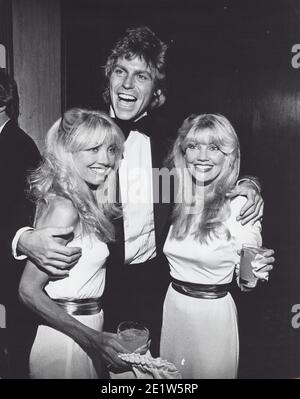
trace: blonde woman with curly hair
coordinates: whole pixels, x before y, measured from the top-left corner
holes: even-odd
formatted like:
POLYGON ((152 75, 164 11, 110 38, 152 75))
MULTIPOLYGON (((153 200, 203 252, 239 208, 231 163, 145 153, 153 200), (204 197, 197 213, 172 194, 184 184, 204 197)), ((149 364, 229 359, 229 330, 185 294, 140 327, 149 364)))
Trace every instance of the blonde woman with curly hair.
POLYGON ((119 210, 115 202, 116 172, 123 150, 124 137, 121 131, 108 115, 102 112, 76 108, 68 111, 48 130, 43 162, 30 178, 31 192, 37 207, 35 224, 36 228, 53 226, 73 228, 73 235, 56 237, 59 242, 69 246, 82 247, 82 254, 80 260, 69 272, 68 277, 59 279, 52 278, 33 263, 28 261, 20 283, 19 291, 22 301, 45 320, 45 325, 40 325, 30 354, 30 378, 100 378, 102 359, 112 362, 108 354, 101 345, 110 341, 110 355, 124 351, 112 334, 102 332, 103 324, 103 312, 101 308, 101 298, 104 289, 106 272, 105 265, 109 253, 107 243, 114 240, 113 219, 119 216, 119 210))
MULTIPOLYGON (((261 225, 259 221, 243 225, 236 220, 247 198, 239 196, 231 200, 226 194, 235 186, 239 172, 240 162, 240 150, 238 138, 230 122, 223 115, 209 114, 192 115, 185 120, 180 128, 170 156, 171 165, 175 168, 178 180, 176 202, 173 209, 172 222, 164 248, 164 252, 168 259, 171 277, 171 282, 165 299, 161 340, 161 356, 175 364, 184 378, 236 378, 238 369, 239 347, 236 307, 228 289, 239 261, 239 251, 243 243, 262 246, 261 225)), ((274 261, 272 249, 260 261, 261 272, 256 272, 257 279, 266 279, 274 261)))

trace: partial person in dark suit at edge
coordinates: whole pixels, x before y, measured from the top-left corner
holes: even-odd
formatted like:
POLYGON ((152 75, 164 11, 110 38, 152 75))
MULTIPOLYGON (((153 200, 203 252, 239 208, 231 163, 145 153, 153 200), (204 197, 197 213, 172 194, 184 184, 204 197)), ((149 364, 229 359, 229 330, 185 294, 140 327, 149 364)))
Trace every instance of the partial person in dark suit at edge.
MULTIPOLYGON (((108 58, 105 68, 107 86, 104 96, 110 108, 110 113, 122 129, 126 138, 124 156, 119 172, 120 192, 123 204, 123 223, 116 222, 117 240, 110 248, 110 257, 107 269, 107 278, 104 301, 105 319, 104 329, 116 332, 118 323, 127 319, 141 322, 147 325, 151 332, 151 354, 156 357, 159 353, 159 342, 161 326, 163 301, 168 283, 168 266, 162 252, 165 236, 168 230, 168 221, 171 209, 171 203, 154 202, 155 192, 153 172, 157 168, 161 168, 168 149, 167 138, 174 134, 169 122, 155 115, 154 110, 165 103, 165 82, 166 78, 165 61, 167 46, 147 26, 130 29, 117 41, 108 58), (142 195, 142 201, 132 201, 128 194, 133 186, 135 193, 142 195)), ((61 230, 45 228, 28 231, 19 231, 15 238, 18 251, 32 258, 37 265, 49 273, 59 276, 67 275, 67 269, 73 266, 80 256, 80 248, 67 248, 54 242, 52 236, 61 234, 61 230)), ((244 208, 243 222, 254 221, 261 217, 263 204, 258 187, 250 179, 237 185, 234 195, 243 195, 249 198, 244 208)), ((109 353, 111 369, 115 369, 120 363, 113 343, 108 337, 98 344, 102 346, 105 357, 109 353)))
POLYGON ((6 307, 6 324, 5 335, 3 344, 6 346, 8 355, 8 369, 3 377, 12 378, 28 378, 28 360, 31 347, 36 331, 36 321, 32 313, 18 301, 18 285, 25 264, 17 262, 13 257, 11 251, 11 242, 17 229, 33 222, 34 209, 31 203, 26 197, 26 186, 27 172, 38 165, 40 158, 39 152, 33 140, 18 126, 19 106, 19 99, 17 86, 14 80, 4 70, 0 70, 0 179, 2 188, 0 199, 0 265, 1 269, 0 286, 0 303, 6 307))

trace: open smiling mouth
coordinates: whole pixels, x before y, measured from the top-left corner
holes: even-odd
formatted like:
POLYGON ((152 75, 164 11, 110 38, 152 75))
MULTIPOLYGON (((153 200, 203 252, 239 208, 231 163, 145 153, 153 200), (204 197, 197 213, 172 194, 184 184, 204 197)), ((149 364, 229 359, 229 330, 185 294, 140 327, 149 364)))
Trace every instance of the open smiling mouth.
POLYGON ((105 175, 105 174, 107 170, 108 169, 93 167, 88 168, 93 172, 95 176, 101 176, 105 175))
POLYGON ((137 98, 135 96, 127 94, 125 94, 121 93, 123 94, 118 94, 118 98, 121 103, 124 104, 129 104, 127 105, 135 103, 137 100, 137 98))
POLYGON ((207 172, 211 170, 213 166, 209 165, 195 165, 195 169, 198 171, 203 172, 207 172))

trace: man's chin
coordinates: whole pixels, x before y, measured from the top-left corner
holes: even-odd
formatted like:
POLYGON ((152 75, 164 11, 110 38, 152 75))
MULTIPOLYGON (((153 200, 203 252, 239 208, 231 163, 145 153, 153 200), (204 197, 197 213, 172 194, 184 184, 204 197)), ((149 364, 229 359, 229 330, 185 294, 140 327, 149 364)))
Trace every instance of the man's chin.
POLYGON ((121 120, 133 120, 137 118, 138 117, 138 113, 133 110, 124 110, 116 109, 115 112, 116 117, 121 120))

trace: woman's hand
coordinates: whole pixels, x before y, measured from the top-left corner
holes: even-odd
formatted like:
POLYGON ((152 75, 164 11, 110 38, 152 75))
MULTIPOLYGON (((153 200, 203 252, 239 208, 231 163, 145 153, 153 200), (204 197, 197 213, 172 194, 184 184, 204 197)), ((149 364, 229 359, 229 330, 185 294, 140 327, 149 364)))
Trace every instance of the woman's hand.
POLYGON ((261 254, 256 254, 255 258, 251 263, 253 273, 256 278, 263 281, 268 281, 269 276, 269 272, 273 269, 273 265, 275 261, 274 254, 274 250, 272 249, 268 249, 268 250, 261 254))
MULTIPOLYGON (((268 249, 262 254, 256 254, 255 259, 251 263, 253 274, 258 280, 264 281, 268 281, 269 276, 269 272, 273 269, 273 265, 275 261, 274 254, 274 249, 268 249)), ((238 263, 235 268, 236 280, 238 285, 242 291, 251 291, 255 287, 250 288, 244 287, 242 283, 241 286, 239 281, 240 271, 240 264, 238 263)), ((236 251, 240 257, 241 254, 241 250, 236 251)))
POLYGON ((108 370, 113 372, 118 373, 130 370, 131 366, 126 363, 118 357, 118 353, 129 353, 121 344, 118 340, 116 334, 107 332, 93 332, 92 337, 90 337, 88 350, 85 349, 93 361, 97 369, 97 363, 104 362, 108 370))

